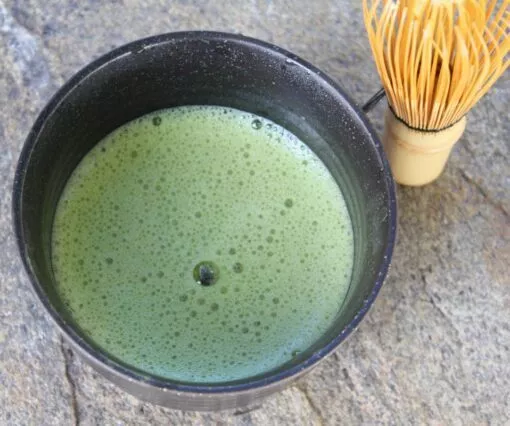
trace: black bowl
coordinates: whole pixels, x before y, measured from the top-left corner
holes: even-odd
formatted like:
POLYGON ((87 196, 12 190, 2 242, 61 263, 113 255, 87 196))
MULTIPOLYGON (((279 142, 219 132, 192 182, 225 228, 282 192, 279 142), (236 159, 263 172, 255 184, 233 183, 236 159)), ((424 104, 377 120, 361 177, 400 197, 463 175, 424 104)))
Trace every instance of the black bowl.
POLYGON ((358 108, 334 82, 305 61, 275 46, 239 35, 208 32, 182 32, 157 36, 134 42, 110 52, 83 69, 61 88, 41 113, 28 136, 16 171, 13 194, 14 224, 20 253, 36 294, 74 349, 110 380, 140 398, 154 403, 181 409, 215 410, 248 405, 282 388, 309 370, 334 350, 359 323, 375 299, 389 268, 396 232, 396 206, 394 182, 379 140, 358 108), (192 104, 227 106, 251 112, 268 118, 288 129, 306 143, 324 162, 342 189, 353 223, 355 251, 352 279, 343 308, 329 330, 297 360, 262 375, 227 384, 209 385, 178 383, 138 372, 108 356, 83 336, 64 310, 54 287, 50 249, 51 229, 57 202, 69 176, 86 153, 101 139, 116 128, 142 115, 159 109, 192 104))

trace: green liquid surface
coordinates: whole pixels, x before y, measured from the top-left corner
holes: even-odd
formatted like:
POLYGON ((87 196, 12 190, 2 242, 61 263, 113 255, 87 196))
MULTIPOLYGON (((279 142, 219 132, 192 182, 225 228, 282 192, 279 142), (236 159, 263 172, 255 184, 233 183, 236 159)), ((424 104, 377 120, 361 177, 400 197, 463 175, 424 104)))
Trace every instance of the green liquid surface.
POLYGON ((215 106, 188 106, 159 111, 130 122, 110 134, 88 153, 71 176, 58 205, 53 228, 52 257, 58 292, 68 312, 91 341, 120 361, 144 372, 179 381, 197 383, 221 383, 249 377, 277 368, 311 346, 329 328, 340 309, 349 285, 353 259, 353 236, 349 215, 341 192, 327 169, 313 152, 291 133, 270 121, 242 111, 215 106))

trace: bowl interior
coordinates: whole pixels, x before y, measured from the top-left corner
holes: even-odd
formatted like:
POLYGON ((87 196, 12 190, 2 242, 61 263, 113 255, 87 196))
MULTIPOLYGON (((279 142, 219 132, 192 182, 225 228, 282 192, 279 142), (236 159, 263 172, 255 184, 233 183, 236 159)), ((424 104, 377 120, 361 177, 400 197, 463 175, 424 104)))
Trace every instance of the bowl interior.
POLYGON ((298 58, 274 47, 238 36, 230 36, 213 33, 183 33, 156 37, 127 45, 101 58, 77 74, 53 99, 40 116, 28 138, 19 166, 15 184, 15 218, 22 255, 39 297, 67 335, 95 357, 103 360, 108 358, 82 336, 79 328, 65 312, 54 289, 50 248, 51 229, 57 201, 71 173, 87 152, 107 134, 129 121, 152 111, 181 105, 206 104, 227 106, 251 112, 269 118, 292 132, 308 145, 324 162, 342 189, 353 224, 355 247, 354 267, 351 284, 343 308, 330 328, 315 345, 291 363, 265 375, 277 375, 314 362, 332 350, 357 324, 377 293, 388 267, 394 235, 395 218, 393 184, 378 141, 346 97, 326 78, 298 58))

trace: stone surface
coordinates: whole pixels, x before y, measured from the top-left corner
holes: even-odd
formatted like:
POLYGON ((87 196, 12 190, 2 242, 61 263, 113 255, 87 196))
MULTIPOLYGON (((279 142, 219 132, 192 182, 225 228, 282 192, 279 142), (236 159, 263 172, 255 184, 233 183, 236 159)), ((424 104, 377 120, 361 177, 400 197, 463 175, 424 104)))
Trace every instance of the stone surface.
MULTIPOLYGON (((510 143, 510 81, 508 72, 470 114, 467 131, 454 151, 446 170, 438 181, 423 188, 399 188, 399 235, 391 273, 370 313, 354 335, 335 354, 297 384, 249 411, 208 414, 176 411, 142 403, 107 382, 73 354, 62 342, 58 332, 32 293, 17 254, 11 227, 10 194, 15 163, 26 135, 39 110, 60 85, 87 62, 114 47, 147 35, 186 29, 210 29, 237 32, 274 42, 304 57, 341 83, 358 102, 365 100, 380 87, 363 28, 360 1, 249 0, 245 1, 183 0, 175 1, 151 0, 0 0, 0 263, 0 424, 68 425, 136 425, 140 424, 229 425, 447 424, 508 424, 510 420, 510 143)), ((375 127, 381 132, 384 104, 370 114, 375 127)))

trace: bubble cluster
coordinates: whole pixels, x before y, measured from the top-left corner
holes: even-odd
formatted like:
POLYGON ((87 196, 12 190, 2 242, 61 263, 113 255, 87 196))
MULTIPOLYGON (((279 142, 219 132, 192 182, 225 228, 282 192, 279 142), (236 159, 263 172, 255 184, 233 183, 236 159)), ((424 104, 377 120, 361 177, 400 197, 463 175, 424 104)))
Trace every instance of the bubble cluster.
POLYGON ((58 204, 53 233, 53 262, 58 292, 68 311, 93 342, 125 363, 152 374, 188 382, 224 382, 254 375, 277 367, 304 354, 331 324, 340 309, 349 285, 353 259, 353 236, 349 217, 341 192, 324 165, 299 139, 273 122, 246 112, 223 107, 193 106, 159 111, 134 120, 110 134, 87 155, 72 175, 58 204))

